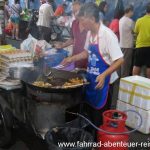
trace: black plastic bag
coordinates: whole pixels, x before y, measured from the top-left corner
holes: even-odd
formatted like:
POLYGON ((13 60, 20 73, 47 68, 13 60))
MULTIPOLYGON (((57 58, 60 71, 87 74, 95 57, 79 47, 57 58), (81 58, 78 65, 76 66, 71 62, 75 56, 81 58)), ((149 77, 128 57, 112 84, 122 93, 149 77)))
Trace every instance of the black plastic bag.
POLYGON ((77 147, 59 147, 58 143, 73 143, 77 144, 77 141, 89 143, 89 142, 92 143, 94 141, 92 136, 91 134, 87 132, 82 129, 66 127, 61 127, 57 128, 53 128, 53 130, 48 132, 47 133, 45 137, 46 140, 49 146, 49 150, 90 150, 93 148, 91 147, 78 147, 78 145, 75 146, 77 147))
POLYGON ((77 113, 81 114, 90 120, 92 120, 91 115, 89 111, 90 109, 94 109, 88 104, 89 103, 83 102, 81 103, 80 103, 72 107, 67 108, 65 113, 66 123, 62 126, 60 127, 65 127, 78 128, 83 129, 89 132, 90 132, 93 130, 93 126, 92 128, 91 126, 87 121, 80 117, 76 115, 70 113, 77 113))

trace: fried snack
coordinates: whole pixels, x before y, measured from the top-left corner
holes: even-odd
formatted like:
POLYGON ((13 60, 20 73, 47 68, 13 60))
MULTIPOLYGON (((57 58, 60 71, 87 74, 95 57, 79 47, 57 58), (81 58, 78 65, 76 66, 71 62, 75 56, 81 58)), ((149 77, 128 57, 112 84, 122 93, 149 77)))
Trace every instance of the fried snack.
POLYGON ((83 84, 84 83, 83 79, 75 78, 70 79, 67 83, 66 81, 63 86, 63 87, 67 87, 76 85, 83 84))
POLYGON ((83 83, 83 79, 75 78, 73 78, 68 81, 71 83, 79 84, 83 83))
POLYGON ((36 81, 32 84, 35 86, 39 87, 48 88, 52 86, 50 83, 46 83, 42 81, 36 81))

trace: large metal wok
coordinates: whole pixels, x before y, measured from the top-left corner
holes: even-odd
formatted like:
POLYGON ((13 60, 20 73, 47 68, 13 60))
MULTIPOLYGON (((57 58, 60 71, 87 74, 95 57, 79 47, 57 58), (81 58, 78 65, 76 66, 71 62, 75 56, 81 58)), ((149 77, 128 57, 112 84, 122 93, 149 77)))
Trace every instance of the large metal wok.
POLYGON ((67 88, 63 88, 63 86, 62 85, 70 79, 75 78, 83 79, 84 78, 80 75, 74 72, 70 72, 61 70, 53 69, 50 70, 51 72, 52 79, 50 79, 40 70, 36 68, 28 69, 26 69, 23 74, 21 78, 21 80, 26 87, 27 85, 30 89, 39 91, 49 93, 59 93, 70 92, 79 88, 83 87, 83 85, 87 84, 86 82, 82 84, 78 84, 73 86, 71 86, 67 88), (42 81, 47 82, 51 84, 52 84, 52 86, 47 88, 43 87, 34 86, 33 83, 36 81, 40 81, 38 80, 42 81))

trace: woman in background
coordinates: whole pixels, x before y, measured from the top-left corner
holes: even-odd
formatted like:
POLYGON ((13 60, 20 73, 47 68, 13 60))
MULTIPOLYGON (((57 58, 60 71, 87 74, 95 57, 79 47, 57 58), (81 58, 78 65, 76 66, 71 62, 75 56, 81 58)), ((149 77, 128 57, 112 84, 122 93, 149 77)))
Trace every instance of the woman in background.
POLYGON ((108 5, 106 1, 102 1, 99 5, 99 15, 100 19, 103 23, 103 24, 107 25, 107 21, 106 20, 105 15, 108 10, 108 5))
POLYGON ((119 21, 122 16, 123 16, 119 11, 114 14, 114 18, 111 22, 109 26, 110 29, 115 33, 118 38, 119 41, 119 21))
POLYGON ((10 19, 13 25, 12 35, 12 39, 14 39, 18 40, 19 38, 19 26, 20 16, 21 8, 19 4, 19 1, 17 0, 15 0, 15 3, 11 5, 13 6, 10 7, 10 11, 11 15, 10 13, 10 19))

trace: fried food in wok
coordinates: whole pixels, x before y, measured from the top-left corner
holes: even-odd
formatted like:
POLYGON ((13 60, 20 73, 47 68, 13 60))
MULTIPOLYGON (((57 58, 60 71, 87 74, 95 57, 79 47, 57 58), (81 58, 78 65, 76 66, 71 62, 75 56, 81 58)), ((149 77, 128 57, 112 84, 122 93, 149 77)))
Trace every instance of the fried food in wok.
POLYGON ((70 79, 62 85, 61 86, 61 82, 60 85, 54 86, 53 82, 52 84, 51 84, 47 82, 41 81, 36 81, 32 83, 32 85, 43 88, 50 88, 54 87, 52 88, 56 87, 59 88, 57 87, 64 88, 69 88, 78 86, 83 84, 84 83, 83 79, 80 79, 77 77, 78 78, 74 78, 70 79))
POLYGON ((70 79, 67 83, 66 81, 63 86, 64 87, 68 87, 82 84, 84 83, 83 79, 75 78, 70 79))
POLYGON ((39 87, 48 88, 52 86, 50 83, 42 82, 44 81, 36 81, 32 84, 35 86, 39 87))

